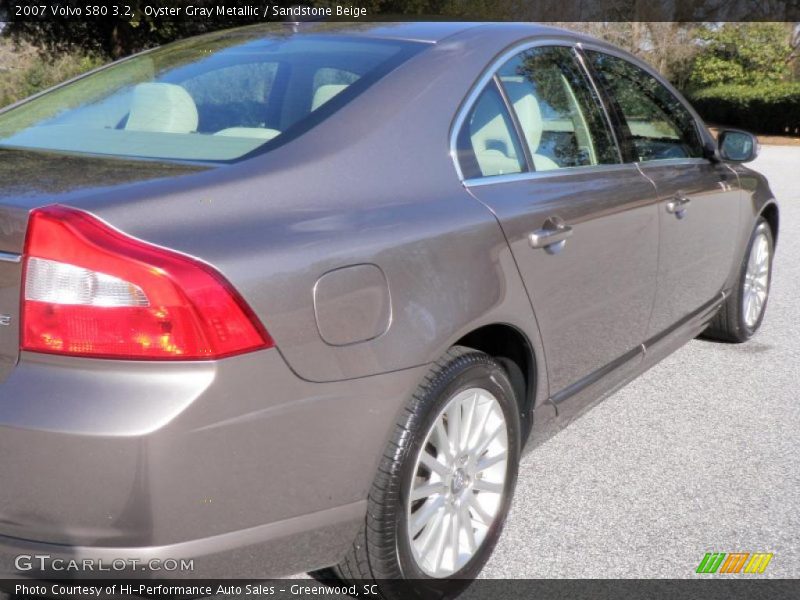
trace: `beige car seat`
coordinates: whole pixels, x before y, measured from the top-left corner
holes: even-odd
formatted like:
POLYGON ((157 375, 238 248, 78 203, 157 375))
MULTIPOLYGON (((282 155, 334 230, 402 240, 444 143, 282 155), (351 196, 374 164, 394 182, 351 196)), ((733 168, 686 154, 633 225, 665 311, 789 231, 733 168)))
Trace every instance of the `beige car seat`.
POLYGON ((493 115, 497 108, 484 96, 477 104, 470 123, 470 135, 473 151, 482 175, 487 176, 518 173, 521 171, 520 164, 510 130, 501 112, 493 115))
POLYGON ((525 137, 536 171, 546 171, 560 168, 558 164, 550 158, 538 152, 544 128, 544 124, 539 103, 534 94, 530 84, 523 81, 504 81, 503 84, 510 101, 513 105, 525 137))
POLYGON ((189 133, 197 130, 199 117, 196 105, 190 94, 182 86, 168 83, 149 82, 136 85, 133 90, 130 110, 125 127, 126 130, 171 133, 189 133))

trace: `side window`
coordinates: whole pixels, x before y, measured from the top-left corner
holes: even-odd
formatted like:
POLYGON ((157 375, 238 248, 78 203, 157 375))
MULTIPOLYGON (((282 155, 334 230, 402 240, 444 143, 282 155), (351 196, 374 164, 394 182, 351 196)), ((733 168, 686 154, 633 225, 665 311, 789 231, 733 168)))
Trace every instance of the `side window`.
POLYGON ((702 157, 702 145, 695 121, 684 105, 662 84, 655 77, 624 59, 589 50, 587 55, 595 71, 618 107, 624 122, 625 135, 629 138, 629 153, 641 162, 662 159, 702 157))
POLYGON ((619 155, 599 100, 594 90, 577 61, 575 54, 569 47, 536 47, 522 52, 501 67, 498 76, 510 103, 514 109, 536 171, 540 171, 619 162, 619 155))
POLYGON ((481 94, 469 113, 459 134, 458 143, 459 162, 465 179, 497 175, 519 173, 525 170, 525 160, 515 133, 512 121, 501 96, 494 82, 490 82, 481 94))

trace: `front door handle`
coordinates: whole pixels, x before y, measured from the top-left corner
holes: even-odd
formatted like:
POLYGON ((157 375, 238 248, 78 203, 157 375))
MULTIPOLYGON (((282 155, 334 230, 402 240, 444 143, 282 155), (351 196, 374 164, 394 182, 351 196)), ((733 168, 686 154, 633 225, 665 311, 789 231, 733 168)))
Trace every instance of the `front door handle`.
POLYGON ((545 222, 542 228, 530 233, 528 237, 530 246, 535 249, 544 249, 550 253, 555 253, 560 251, 566 243, 566 240, 573 234, 573 229, 558 217, 550 217, 545 222))
POLYGON ((691 202, 690 198, 680 193, 679 193, 666 203, 666 209, 668 213, 675 214, 678 219, 682 219, 686 215, 686 210, 691 202))

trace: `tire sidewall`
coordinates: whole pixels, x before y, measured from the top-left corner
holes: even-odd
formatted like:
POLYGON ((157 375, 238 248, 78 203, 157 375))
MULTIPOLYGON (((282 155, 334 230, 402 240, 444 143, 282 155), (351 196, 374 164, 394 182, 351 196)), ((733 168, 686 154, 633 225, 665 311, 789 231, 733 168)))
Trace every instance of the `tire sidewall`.
POLYGON ((463 580, 465 586, 477 576, 487 561, 499 538, 511 503, 517 475, 520 450, 520 432, 519 411, 512 385, 502 367, 492 359, 487 356, 476 353, 456 360, 465 364, 454 371, 445 370, 442 377, 427 392, 418 412, 419 418, 414 424, 412 436, 399 471, 401 491, 399 498, 395 531, 397 560, 404 579, 414 580, 420 584, 429 581, 434 589, 441 591, 441 582, 450 582, 448 592, 454 591, 452 586, 463 580), (415 471, 417 457, 430 429, 448 402, 460 392, 475 387, 486 389, 496 398, 504 413, 509 444, 506 476, 503 497, 497 516, 478 551, 463 568, 447 578, 437 579, 425 574, 418 566, 413 556, 407 533, 407 503, 415 471), (483 359, 479 362, 462 360, 473 356, 483 359))
POLYGON ((748 243, 744 259, 741 267, 736 299, 737 326, 741 334, 742 339, 746 340, 753 336, 759 329, 765 316, 770 297, 772 274, 772 264, 774 256, 774 240, 768 223, 761 217, 754 228, 748 243), (758 319, 752 327, 748 326, 746 322, 743 307, 746 274, 754 242, 760 233, 766 234, 769 248, 767 287, 767 294, 758 319))

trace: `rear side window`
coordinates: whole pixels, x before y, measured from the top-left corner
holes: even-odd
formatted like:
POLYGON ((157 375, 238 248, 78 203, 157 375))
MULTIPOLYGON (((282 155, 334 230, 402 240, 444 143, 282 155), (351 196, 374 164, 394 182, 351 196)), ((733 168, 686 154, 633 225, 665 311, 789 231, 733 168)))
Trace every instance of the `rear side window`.
POLYGON ((677 158, 690 158, 703 156, 702 145, 695 120, 683 104, 662 84, 653 76, 635 65, 621 58, 594 51, 588 51, 587 56, 595 71, 617 107, 623 122, 623 132, 627 142, 628 155, 639 161, 647 161, 677 158))
POLYGON ((525 159, 514 129, 513 123, 495 83, 491 82, 483 91, 468 114, 460 132, 458 141, 459 157, 462 173, 465 179, 498 175, 519 173, 525 170, 525 159))
POLYGON ((0 115, 0 146, 131 157, 228 162, 271 149, 297 136, 335 112, 412 55, 426 47, 423 43, 333 35, 291 34, 283 26, 215 34, 185 40, 127 60, 49 92, 0 115))
POLYGON ((536 172, 619 162, 619 155, 599 100, 570 48, 554 46, 533 48, 516 55, 499 70, 498 75, 509 101, 515 112, 536 172))

